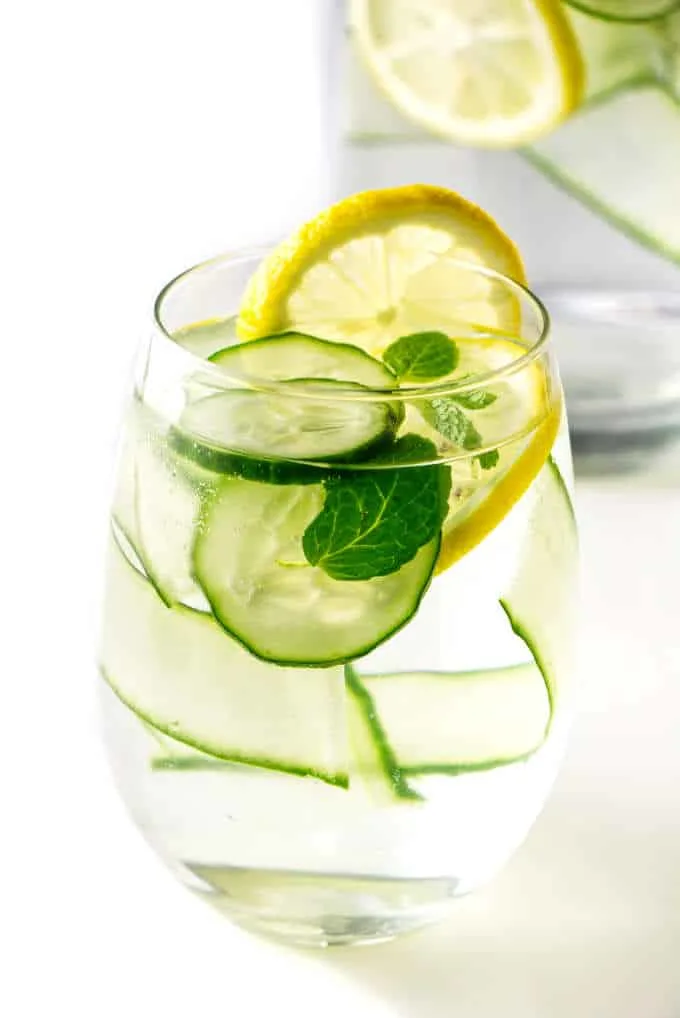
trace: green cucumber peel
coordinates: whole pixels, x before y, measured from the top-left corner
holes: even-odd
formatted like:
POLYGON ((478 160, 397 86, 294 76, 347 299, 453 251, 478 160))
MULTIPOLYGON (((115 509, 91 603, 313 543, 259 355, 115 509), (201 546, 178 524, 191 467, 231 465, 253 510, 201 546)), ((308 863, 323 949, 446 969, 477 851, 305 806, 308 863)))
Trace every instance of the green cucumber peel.
POLYGON ((102 677, 112 691, 125 706, 142 721, 147 729, 152 728, 177 742, 198 750, 205 758, 180 758, 182 762, 178 763, 177 758, 157 757, 151 763, 152 769, 172 769, 195 770, 215 769, 229 765, 246 765, 279 772, 293 776, 315 778, 335 787, 349 788, 347 775, 323 772, 312 767, 299 766, 270 759, 266 755, 258 756, 233 752, 223 753, 216 749, 188 736, 179 734, 168 726, 159 725, 127 698, 121 691, 113 678, 101 663, 99 669, 102 677))
MULTIPOLYGON (((515 634, 526 646, 540 673, 544 683, 548 700, 549 714, 545 730, 545 738, 549 733, 555 716, 556 700, 556 683, 550 661, 551 644, 546 645, 544 640, 538 642, 529 630, 523 619, 523 613, 515 608, 516 592, 512 592, 500 599, 499 604, 507 617, 512 630, 515 634)), ((546 460, 546 467, 558 489, 566 507, 572 532, 571 536, 576 550, 578 545, 576 516, 570 493, 557 463, 552 455, 546 460)))
POLYGON ((345 681, 349 695, 353 696, 359 708, 362 712, 373 739, 373 743, 384 772, 390 783, 391 787, 397 798, 421 802, 423 797, 408 784, 398 764, 393 750, 378 715, 373 699, 351 664, 346 664, 345 669, 345 681))

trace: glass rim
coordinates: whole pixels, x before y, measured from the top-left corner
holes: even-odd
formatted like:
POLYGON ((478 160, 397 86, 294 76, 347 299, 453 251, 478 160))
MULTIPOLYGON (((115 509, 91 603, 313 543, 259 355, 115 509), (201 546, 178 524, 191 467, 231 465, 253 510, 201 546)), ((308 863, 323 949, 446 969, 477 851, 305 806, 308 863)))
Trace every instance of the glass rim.
MULTIPOLYGON (((417 384, 387 386, 383 387, 351 384, 334 386, 332 398, 325 389, 324 398, 334 400, 405 400, 448 395, 463 395, 502 380, 522 370, 542 355, 551 337, 551 319, 545 304, 528 286, 497 270, 462 259, 452 258, 451 262, 462 269, 497 281, 530 305, 536 315, 538 335, 524 353, 498 368, 466 375, 459 379, 439 380, 417 384)), ((266 393, 319 400, 319 392, 307 383, 301 384, 300 379, 272 379, 244 373, 235 374, 184 347, 163 322, 163 305, 176 286, 203 271, 223 264, 227 266, 263 258, 275 248, 275 243, 241 248, 203 260, 177 274, 160 290, 153 304, 153 321, 164 343, 168 343, 174 352, 181 352, 185 364, 194 364, 203 382, 208 380, 217 389, 238 386, 266 393)), ((505 332, 470 322, 466 324, 477 330, 473 338, 502 338, 522 342, 522 329, 505 332)), ((290 329, 315 338, 324 339, 311 333, 290 329)), ((345 343, 342 339, 328 342, 345 343)))

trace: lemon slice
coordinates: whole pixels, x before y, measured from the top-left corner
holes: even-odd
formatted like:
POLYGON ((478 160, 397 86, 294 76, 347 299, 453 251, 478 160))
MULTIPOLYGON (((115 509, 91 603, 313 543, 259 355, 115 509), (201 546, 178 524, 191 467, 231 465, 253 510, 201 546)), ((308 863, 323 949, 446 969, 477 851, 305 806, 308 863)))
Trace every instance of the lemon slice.
POLYGON ((514 147, 545 135, 578 105, 583 91, 583 66, 575 37, 559 0, 353 0, 350 7, 353 35, 358 49, 379 87, 405 116, 434 133, 461 144, 491 147, 514 147))
POLYGON ((458 335, 470 330, 470 323, 511 333, 518 325, 519 307, 511 293, 494 279, 465 269, 461 261, 491 268, 522 282, 525 274, 520 257, 511 241, 485 212, 451 191, 426 184, 358 193, 327 209, 292 235, 264 259, 248 285, 239 313, 238 332, 240 339, 250 339, 290 329, 330 339, 351 342, 378 356, 398 336, 435 327, 458 335))
POLYGON ((490 477, 482 479, 471 470, 470 460, 458 467, 453 463, 452 505, 443 529, 442 542, 435 572, 440 573, 449 568, 480 543, 503 519, 529 488, 547 461, 558 434, 562 417, 562 406, 559 402, 551 407, 532 433, 512 456, 501 450, 498 464, 490 477))
MULTIPOLYGON (((537 477, 553 447, 562 418, 562 406, 551 391, 548 377, 541 363, 530 362, 509 373, 502 371, 527 353, 526 347, 517 340, 494 334, 472 338, 458 338, 459 362, 452 378, 496 372, 502 373, 480 388, 496 398, 488 407, 468 412, 467 416, 480 435, 479 453, 460 452, 451 460, 452 482, 448 514, 444 524, 437 573, 447 569, 480 543, 501 521, 537 477), (478 454, 494 450, 494 465, 483 467, 478 454)), ((423 417, 408 406, 406 429, 420 432, 436 444, 442 458, 449 459, 453 453, 439 433, 423 424, 423 417)))
POLYGON ((263 260, 247 286, 236 327, 241 340, 289 330, 356 345, 377 357, 399 336, 429 329, 444 330, 455 338, 460 356, 454 372, 445 380, 455 382, 464 377, 492 375, 485 388, 496 399, 469 415, 481 438, 475 453, 455 448, 427 421, 418 408, 418 397, 406 401, 406 428, 428 436, 451 465, 453 481, 450 509, 444 528, 438 570, 446 569, 484 538, 496 526, 533 481, 548 456, 558 429, 562 407, 555 407, 544 367, 539 360, 518 363, 528 350, 519 339, 521 303, 510 288, 491 273, 469 271, 470 264, 499 271, 520 281, 525 275, 517 249, 489 216, 451 191, 425 184, 361 193, 336 204, 296 232, 263 260), (490 450, 497 452, 491 465, 478 458, 490 450))

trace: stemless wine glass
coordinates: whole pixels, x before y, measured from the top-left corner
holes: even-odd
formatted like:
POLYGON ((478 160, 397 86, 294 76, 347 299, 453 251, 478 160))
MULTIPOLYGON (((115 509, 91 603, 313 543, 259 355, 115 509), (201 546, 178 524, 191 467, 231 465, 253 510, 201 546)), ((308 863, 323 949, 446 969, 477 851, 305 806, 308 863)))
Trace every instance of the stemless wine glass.
POLYGON ((321 946, 386 939, 439 918, 456 897, 488 881, 521 843, 543 805, 560 762, 570 708, 570 649, 573 642, 576 544, 563 400, 543 305, 519 284, 479 265, 457 265, 468 294, 454 333, 456 364, 439 381, 399 385, 387 364, 350 345, 293 333, 239 344, 234 323, 242 291, 264 252, 249 251, 196 266, 169 284, 157 299, 152 334, 141 355, 125 423, 112 513, 100 655, 105 741, 121 794, 144 836, 187 885, 245 927, 293 942, 321 946), (502 334, 479 317, 490 293, 513 315, 513 334, 502 334))

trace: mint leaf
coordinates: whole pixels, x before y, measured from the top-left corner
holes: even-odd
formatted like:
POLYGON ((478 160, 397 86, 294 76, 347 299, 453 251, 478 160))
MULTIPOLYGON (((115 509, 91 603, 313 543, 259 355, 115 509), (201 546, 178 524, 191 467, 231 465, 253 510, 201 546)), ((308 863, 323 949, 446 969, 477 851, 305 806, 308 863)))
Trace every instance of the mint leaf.
POLYGON ((409 334, 398 339, 387 348, 383 355, 383 359, 400 380, 427 381, 438 379, 452 372, 458 363, 458 349, 454 341, 442 332, 432 331, 409 334))
POLYGON ((419 408, 426 421, 452 443, 467 450, 472 450, 479 447, 482 443, 482 437, 470 420, 452 397, 445 396, 419 401, 419 408))
POLYGON ((394 464, 425 463, 429 460, 438 460, 438 452, 433 442, 421 435, 413 433, 402 435, 398 440, 370 460, 371 464, 394 464))
POLYGON ((483 470, 493 469, 498 463, 500 455, 498 450, 493 449, 486 452, 479 454, 476 458, 483 470))
POLYGON ((495 402, 498 395, 488 391, 480 390, 476 390, 469 393, 453 396, 457 403, 466 409, 474 411, 483 409, 489 406, 495 402))
MULTIPOLYGON (((426 421, 436 430, 455 445, 471 451, 479 447, 482 443, 482 436, 463 411, 458 405, 458 397, 437 397, 430 400, 420 401, 419 408, 426 421)), ((491 449, 475 457, 483 470, 493 469, 497 465, 499 458, 499 450, 491 449)))
POLYGON ((326 497, 322 510, 308 526, 303 536, 302 545, 305 557, 310 564, 321 568, 334 579, 360 581, 393 573, 412 559, 421 547, 433 540, 438 534, 447 511, 451 478, 450 469, 443 464, 408 466, 415 459, 436 459, 437 451, 433 443, 417 435, 407 435, 397 441, 381 462, 403 464, 396 468, 356 470, 329 478, 325 481, 326 497))

